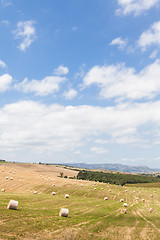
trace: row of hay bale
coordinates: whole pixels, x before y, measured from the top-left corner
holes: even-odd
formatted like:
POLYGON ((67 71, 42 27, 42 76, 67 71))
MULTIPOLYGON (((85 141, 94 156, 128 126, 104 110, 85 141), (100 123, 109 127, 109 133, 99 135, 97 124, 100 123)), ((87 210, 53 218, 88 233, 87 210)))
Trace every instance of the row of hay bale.
MULTIPOLYGON (((14 200, 10 200, 7 206, 7 209, 16 210, 18 209, 18 201, 14 200)), ((66 217, 68 217, 69 213, 69 210, 66 208, 61 208, 59 214, 59 216, 66 217)))

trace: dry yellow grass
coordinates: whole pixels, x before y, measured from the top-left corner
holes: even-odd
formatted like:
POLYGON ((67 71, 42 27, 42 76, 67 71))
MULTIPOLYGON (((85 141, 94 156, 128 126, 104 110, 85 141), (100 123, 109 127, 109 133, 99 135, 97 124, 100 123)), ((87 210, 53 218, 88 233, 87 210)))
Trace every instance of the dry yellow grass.
POLYGON ((0 189, 4 188, 8 192, 20 193, 21 192, 29 192, 33 191, 33 182, 35 186, 36 185, 44 185, 42 184, 49 185, 54 184, 56 181, 56 185, 61 186, 65 184, 65 181, 72 183, 76 180, 60 178, 60 173, 63 173, 64 176, 72 177, 77 176, 77 171, 70 170, 59 166, 53 165, 48 165, 20 163, 2 163, 0 165, 0 189), (13 180, 9 180, 12 176, 13 180), (6 179, 6 176, 8 176, 8 179, 6 179))

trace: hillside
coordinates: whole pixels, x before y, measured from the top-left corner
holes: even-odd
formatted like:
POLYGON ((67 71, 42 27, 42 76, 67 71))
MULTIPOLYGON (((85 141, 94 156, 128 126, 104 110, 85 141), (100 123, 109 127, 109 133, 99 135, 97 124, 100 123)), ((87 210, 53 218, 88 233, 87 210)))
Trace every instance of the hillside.
POLYGON ((159 183, 150 184, 144 188, 142 183, 138 188, 136 185, 126 187, 85 180, 64 178, 59 177, 62 172, 64 176, 73 177, 77 175, 78 171, 67 169, 62 166, 33 164, 0 163, 0 188, 6 191, 0 191, 0 228, 1 226, 0 237, 1 240, 11 239, 20 240, 76 240, 114 240, 135 240, 139 239, 152 240, 150 239, 159 240, 160 230, 160 192, 159 183), (18 210, 11 210, 7 209, 7 205, 10 199, 18 201, 18 210), (69 209, 69 216, 65 218, 58 215, 61 207, 69 209), (123 203, 119 200, 124 198, 124 202, 128 204, 124 209, 123 203), (65 194, 69 194, 69 198, 65 198, 65 194), (37 191, 36 195, 33 191, 37 191), (51 194, 55 191, 55 195, 51 194), (103 199, 107 197, 107 201, 103 199))
POLYGON ((94 164, 78 163, 67 163, 69 164, 64 164, 66 165, 79 168, 88 169, 101 169, 115 171, 130 173, 147 173, 160 172, 160 169, 153 169, 146 166, 132 166, 120 164, 94 164))

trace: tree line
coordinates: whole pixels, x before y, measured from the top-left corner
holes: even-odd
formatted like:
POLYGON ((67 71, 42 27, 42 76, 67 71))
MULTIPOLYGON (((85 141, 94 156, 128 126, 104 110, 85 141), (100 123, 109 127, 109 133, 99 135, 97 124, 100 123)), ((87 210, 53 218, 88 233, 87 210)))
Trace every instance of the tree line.
POLYGON ((158 182, 160 182, 160 178, 151 175, 147 175, 135 174, 137 175, 132 174, 114 173, 109 173, 94 171, 84 170, 80 170, 77 176, 77 179, 88 180, 92 181, 96 181, 113 184, 120 185, 122 186, 126 184, 146 183, 158 182))

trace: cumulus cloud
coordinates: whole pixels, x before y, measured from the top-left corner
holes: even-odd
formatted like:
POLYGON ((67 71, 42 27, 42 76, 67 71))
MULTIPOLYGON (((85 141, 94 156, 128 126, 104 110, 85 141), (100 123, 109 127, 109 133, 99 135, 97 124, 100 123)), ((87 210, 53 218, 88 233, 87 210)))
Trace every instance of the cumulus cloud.
POLYGON ((67 100, 71 100, 77 96, 77 91, 73 89, 68 90, 70 91, 65 91, 63 95, 64 95, 64 96, 67 100))
POLYGON ((6 68, 7 67, 5 63, 5 62, 0 59, 0 67, 2 68, 6 68))
POLYGON ((116 10, 116 14, 119 15, 128 15, 133 13, 135 16, 138 15, 139 15, 144 12, 157 5, 160 1, 160 0, 117 0, 120 7, 120 8, 116 10))
POLYGON ((58 68, 54 69, 54 73, 53 71, 54 74, 59 76, 68 74, 69 73, 69 69, 66 67, 62 65, 61 64, 58 68))
POLYGON ((145 50, 147 46, 148 47, 152 45, 156 45, 160 46, 160 21, 156 22, 146 31, 142 33, 138 41, 138 46, 142 48, 144 50, 145 50))
POLYGON ((100 97, 107 99, 114 98, 118 100, 122 100, 127 99, 136 100, 144 98, 152 99, 160 93, 160 83, 159 79, 160 73, 160 61, 156 61, 152 64, 147 66, 138 73, 137 74, 134 68, 128 68, 123 64, 103 66, 94 66, 86 75, 83 80, 84 87, 88 87, 92 85, 97 85, 100 89, 100 97))
POLYGON ((13 79, 12 78, 9 74, 3 74, 5 75, 1 75, 0 78, 0 92, 3 92, 9 89, 10 85, 11 84, 13 79))
MULTIPOLYGON (((8 151, 8 149, 13 152, 25 150, 26 148, 27 152, 37 153, 38 151, 43 152, 45 157, 48 157, 47 153, 51 152, 51 159, 53 159, 54 154, 57 152, 61 153, 65 159, 68 152, 72 153, 79 150, 84 151, 83 146, 88 147, 90 148, 90 143, 86 142, 88 138, 93 139, 97 138, 100 139, 102 135, 106 137, 110 143, 125 144, 129 145, 135 143, 139 144, 147 139, 148 144, 152 145, 160 139, 159 135, 160 129, 160 101, 147 103, 138 103, 122 104, 112 107, 80 106, 64 106, 55 104, 47 106, 47 105, 31 101, 21 101, 16 103, 8 104, 0 108, 0 149, 8 151), (128 141, 130 139, 133 141, 128 141)), ((93 146, 90 150, 97 153, 105 153, 108 149, 97 146, 93 146)))
POLYGON ((118 37, 118 38, 112 40, 110 44, 111 45, 117 45, 119 49, 123 50, 126 46, 127 44, 127 40, 126 39, 124 40, 120 38, 122 37, 118 37))
POLYGON ((32 80, 30 81, 26 78, 21 82, 15 85, 15 89, 28 93, 29 92, 33 92, 36 94, 34 95, 46 96, 46 95, 54 93, 58 91, 61 83, 67 79, 63 77, 53 76, 48 76, 41 80, 32 80))
POLYGON ((25 51, 27 47, 28 48, 30 46, 33 41, 35 41, 36 37, 36 31, 34 26, 35 22, 31 20, 29 21, 23 21, 25 22, 19 21, 17 24, 17 29, 13 32, 17 40, 18 39, 22 40, 22 41, 18 47, 21 51, 25 51))

